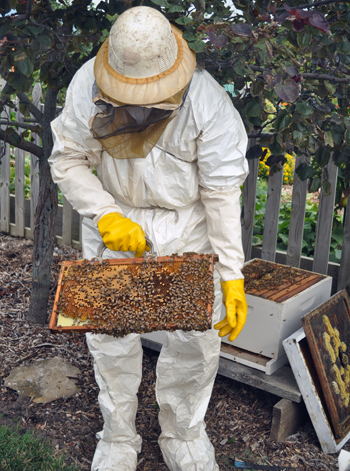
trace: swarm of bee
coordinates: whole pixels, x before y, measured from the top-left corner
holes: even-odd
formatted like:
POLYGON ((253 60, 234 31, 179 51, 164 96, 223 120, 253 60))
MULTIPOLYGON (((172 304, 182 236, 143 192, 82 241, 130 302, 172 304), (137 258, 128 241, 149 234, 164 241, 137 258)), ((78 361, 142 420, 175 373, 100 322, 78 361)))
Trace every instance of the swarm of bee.
POLYGON ((260 292, 264 290, 279 290, 282 284, 288 284, 292 285, 300 281, 309 277, 311 273, 288 266, 281 265, 261 260, 255 260, 244 267, 242 271, 245 278, 245 292, 248 294, 255 294, 256 291, 260 292))
POLYGON ((181 258, 174 254, 169 262, 160 262, 151 258, 136 264, 115 264, 107 259, 101 263, 85 260, 80 264, 74 264, 66 268, 62 279, 60 295, 57 308, 57 312, 74 319, 74 325, 84 322, 94 332, 121 337, 131 333, 145 333, 157 330, 196 330, 203 331, 212 327, 212 306, 214 299, 214 289, 212 265, 212 255, 203 254, 185 253, 181 258))

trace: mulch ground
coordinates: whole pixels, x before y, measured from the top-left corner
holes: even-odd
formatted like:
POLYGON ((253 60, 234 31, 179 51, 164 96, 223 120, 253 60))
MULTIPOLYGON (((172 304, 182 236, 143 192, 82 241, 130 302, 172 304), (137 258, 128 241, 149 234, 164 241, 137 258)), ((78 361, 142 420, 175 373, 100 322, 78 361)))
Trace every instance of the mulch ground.
MULTIPOLYGON (((15 419, 25 431, 33 429, 47 438, 56 450, 64 452, 69 456, 69 461, 77 464, 81 470, 89 470, 96 443, 95 433, 102 429, 102 419, 97 400, 98 388, 94 379, 92 363, 83 335, 53 335, 47 327, 31 326, 25 321, 30 299, 32 242, 0 234, 0 345, 1 351, 0 378, 0 424, 11 424, 15 419), (80 370, 79 386, 81 390, 76 395, 46 404, 39 404, 4 386, 4 380, 14 367, 38 360, 60 355, 80 370)), ((231 459, 236 459, 246 462, 275 466, 282 470, 286 467, 302 470, 337 470, 337 455, 323 455, 310 420, 295 434, 283 442, 274 442, 269 438, 273 405, 279 401, 277 397, 218 375, 206 417, 208 435, 215 447, 220 471, 234 470, 231 459)), ((138 396, 139 404, 137 419, 137 429, 143 438, 142 452, 139 456, 138 471, 164 471, 168 469, 164 463, 157 442, 160 431, 157 418, 158 411, 154 392, 155 370, 158 354, 152 350, 144 349, 143 378, 138 396)), ((57 281, 60 261, 81 258, 77 251, 64 247, 56 247, 55 252, 49 313, 52 308, 57 281)), ((350 450, 348 443, 344 448, 350 450)))

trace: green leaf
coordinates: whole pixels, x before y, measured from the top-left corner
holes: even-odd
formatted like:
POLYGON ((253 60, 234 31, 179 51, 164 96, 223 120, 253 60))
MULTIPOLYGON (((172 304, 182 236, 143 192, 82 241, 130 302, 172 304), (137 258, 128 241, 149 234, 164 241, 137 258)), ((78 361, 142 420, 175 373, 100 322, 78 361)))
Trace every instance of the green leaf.
POLYGON ((190 42, 188 44, 189 48, 193 50, 194 52, 199 53, 203 52, 207 47, 207 44, 202 41, 198 40, 200 41, 196 41, 190 42))
POLYGON ((324 80, 324 85, 328 91, 330 93, 328 94, 334 95, 334 94, 336 91, 336 86, 331 84, 329 83, 331 82, 325 81, 324 80))
POLYGON ((10 72, 8 78, 8 82, 16 91, 17 92, 26 92, 30 89, 31 85, 31 82, 26 76, 19 72, 15 71, 16 72, 10 72))
POLYGON ((321 179, 320 177, 317 177, 313 178, 309 189, 310 191, 310 192, 314 193, 318 191, 321 185, 321 179))
POLYGON ((260 144, 256 144, 248 149, 246 156, 246 157, 248 160, 253 159, 257 159, 261 157, 263 152, 262 148, 260 144))
POLYGON ((152 2, 153 3, 157 5, 166 7, 170 7, 169 2, 168 4, 167 0, 151 0, 152 2))
POLYGON ((306 102, 296 103, 296 108, 299 113, 307 116, 313 113, 313 107, 306 102))
POLYGON ((10 96, 14 94, 15 93, 15 89, 7 82, 3 89, 1 90, 1 94, 10 96))
POLYGON ((342 259, 341 258, 342 250, 340 249, 335 249, 335 256, 338 262, 342 259))
POLYGON ((50 47, 51 45, 51 38, 49 36, 45 35, 41 35, 37 37, 37 38, 42 46, 45 48, 50 47))
POLYGON ((329 196, 331 193, 331 186, 330 182, 327 181, 323 181, 321 185, 322 190, 325 196, 329 196))
POLYGON ((277 141, 277 139, 275 139, 271 145, 269 147, 271 154, 275 155, 279 155, 282 154, 283 150, 281 146, 277 141))
POLYGON ((330 154, 329 150, 325 148, 319 148, 316 153, 314 157, 315 162, 317 163, 319 167, 323 168, 324 166, 328 164, 329 160, 330 154))
POLYGON ((299 35, 298 33, 297 39, 298 43, 301 48, 305 48, 309 46, 311 39, 311 35, 308 33, 300 33, 299 35))
POLYGON ((263 120, 259 117, 250 117, 249 120, 254 126, 261 126, 263 122, 263 120))
POLYGON ((30 61, 28 57, 24 58, 26 59, 20 60, 15 61, 15 69, 17 69, 24 74, 24 75, 29 76, 32 74, 34 67, 34 66, 30 61))
POLYGON ((10 29, 9 25, 5 23, 5 24, 0 25, 0 35, 1 37, 7 34, 10 29))
POLYGON ((25 29, 27 29, 32 33, 36 35, 42 33, 44 30, 44 28, 36 26, 29 25, 25 27, 27 28, 25 29))
POLYGON ((124 3, 119 0, 109 0, 109 4, 108 5, 109 9, 112 14, 119 14, 123 13, 124 9, 124 3))
POLYGON ((294 140, 296 144, 301 143, 303 139, 303 133, 299 131, 295 130, 297 131, 293 131, 293 140, 294 140))
POLYGON ((197 41, 198 39, 196 35, 191 31, 184 31, 183 34, 183 38, 187 41, 197 41))
POLYGON ((260 100, 255 98, 248 102, 246 106, 245 107, 245 113, 247 117, 259 117, 261 114, 263 110, 260 100))
POLYGON ((170 5, 169 9, 168 7, 168 12, 170 13, 181 12, 183 11, 183 7, 179 5, 170 5))
POLYGON ((190 23, 193 23, 193 19, 191 17, 183 16, 175 20, 176 23, 180 25, 186 25, 190 23))
POLYGON ((314 169, 310 166, 304 162, 303 161, 296 169, 296 173, 302 182, 314 176, 314 169))
POLYGON ((336 241, 338 245, 342 245, 343 243, 343 238, 344 232, 342 227, 337 227, 333 230, 332 234, 332 238, 336 241))
POLYGON ((332 126, 330 130, 330 131, 332 135, 334 144, 337 145, 341 145, 343 141, 344 135, 345 130, 343 126, 339 125, 335 126, 332 126))
POLYGON ((244 77, 245 76, 247 71, 246 70, 238 61, 234 66, 234 70, 236 74, 244 77))
POLYGON ((20 144, 22 140, 20 136, 17 132, 13 132, 15 133, 11 133, 11 144, 14 145, 18 145, 20 144))
POLYGON ((282 240, 285 245, 288 245, 288 235, 286 235, 282 233, 278 233, 278 235, 282 240))
POLYGON ((350 53, 350 43, 345 37, 344 40, 337 43, 337 48, 338 52, 346 55, 350 53))
POLYGON ((344 138, 345 142, 348 147, 350 144, 350 129, 348 129, 345 131, 344 138))
POLYGON ((326 131, 325 134, 325 145, 330 145, 328 146, 334 147, 334 143, 333 138, 331 131, 326 131))
POLYGON ((253 236, 252 239, 252 244, 253 246, 257 246, 262 245, 262 239, 256 236, 253 236))
POLYGON ((276 132, 279 132, 286 128, 291 124, 292 120, 293 119, 289 116, 287 111, 286 110, 282 110, 277 117, 277 118, 274 123, 274 127, 276 132))

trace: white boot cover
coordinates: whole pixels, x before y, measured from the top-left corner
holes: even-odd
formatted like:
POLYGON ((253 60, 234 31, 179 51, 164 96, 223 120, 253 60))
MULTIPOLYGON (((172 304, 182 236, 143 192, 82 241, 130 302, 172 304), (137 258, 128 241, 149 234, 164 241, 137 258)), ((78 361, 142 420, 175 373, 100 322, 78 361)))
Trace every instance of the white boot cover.
POLYGON ((214 447, 210 442, 206 432, 200 438, 193 440, 184 440, 169 438, 160 438, 159 441, 165 463, 171 471, 219 471, 219 466, 216 464, 214 447))
POLYGON ((94 456, 91 468, 91 471, 135 471, 137 467, 137 453, 133 447, 124 443, 120 443, 108 442, 104 440, 100 440, 97 445, 94 456))
MULTIPOLYGON (((220 468, 216 465, 214 448, 210 442, 206 433, 204 419, 210 399, 218 367, 221 341, 216 330, 212 329, 205 332, 190 332, 176 331, 168 334, 161 351, 157 366, 156 396, 160 409, 159 417, 162 433, 159 439, 159 443, 165 462, 171 471, 216 471, 220 468)), ((218 275, 215 271, 215 291, 216 295, 213 312, 213 323, 217 322, 220 316, 222 300, 218 279, 218 275)))
POLYGON ((100 440, 96 449, 92 465, 92 471, 135 471, 137 464, 137 455, 141 450, 141 437, 136 433, 135 422, 137 407, 137 392, 140 384, 142 372, 142 348, 139 334, 130 334, 121 339, 117 339, 111 336, 100 334, 86 334, 88 348, 94 359, 94 368, 96 381, 100 389, 98 399, 104 421, 103 430, 96 435, 100 440))

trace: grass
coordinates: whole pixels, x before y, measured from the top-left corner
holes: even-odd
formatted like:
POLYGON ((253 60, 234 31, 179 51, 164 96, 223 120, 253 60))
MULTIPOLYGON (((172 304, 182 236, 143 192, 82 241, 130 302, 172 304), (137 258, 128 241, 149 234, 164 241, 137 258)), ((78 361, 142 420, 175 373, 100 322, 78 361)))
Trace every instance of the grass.
POLYGON ((4 425, 0 427, 0 470, 13 471, 80 471, 75 465, 69 465, 65 463, 66 458, 54 450, 49 443, 32 431, 23 432, 19 425, 10 426, 4 425))

